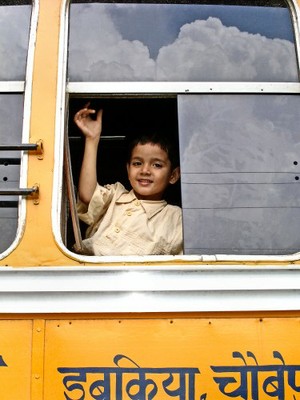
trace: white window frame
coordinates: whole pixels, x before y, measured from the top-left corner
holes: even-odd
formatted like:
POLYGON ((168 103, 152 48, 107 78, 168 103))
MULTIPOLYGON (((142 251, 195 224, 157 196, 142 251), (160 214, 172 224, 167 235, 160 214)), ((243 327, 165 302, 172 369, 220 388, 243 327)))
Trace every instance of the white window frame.
MULTIPOLYGON (((218 94, 222 93, 233 94, 241 93, 246 94, 254 93, 261 94, 300 94, 300 82, 294 83, 270 82, 257 82, 253 83, 243 82, 70 82, 66 82, 67 72, 68 30, 69 22, 69 10, 70 0, 64 0, 62 4, 58 80, 57 90, 55 156, 55 170, 53 186, 53 199, 52 220, 53 232, 56 242, 67 256, 83 263, 111 264, 116 263, 126 263, 165 262, 175 265, 180 263, 187 264, 197 262, 205 262, 212 263, 216 262, 249 263, 253 262, 276 263, 294 262, 300 260, 300 249, 296 254, 275 256, 251 255, 204 255, 162 256, 91 256, 79 255, 67 249, 61 237, 60 220, 63 186, 63 156, 64 136, 66 128, 66 117, 67 113, 66 106, 69 95, 109 95, 120 96, 129 95, 142 96, 146 94, 167 94, 171 96, 183 94, 218 94)), ((293 27, 295 31, 295 47, 298 65, 297 64, 298 74, 300 76, 299 58, 300 10, 296 0, 286 0, 291 13, 293 27)))

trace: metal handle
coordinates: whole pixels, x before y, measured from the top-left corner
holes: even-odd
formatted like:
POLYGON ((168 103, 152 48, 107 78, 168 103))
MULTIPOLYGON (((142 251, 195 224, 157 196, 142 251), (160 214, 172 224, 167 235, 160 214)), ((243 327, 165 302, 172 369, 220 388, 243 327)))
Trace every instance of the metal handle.
POLYGON ((18 151, 25 150, 32 151, 37 150, 38 146, 37 144, 18 144, 16 145, 0 145, 0 151, 18 151))
POLYGON ((12 145, 0 145, 0 151, 19 151, 23 150, 32 152, 40 157, 37 158, 41 159, 44 153, 43 142, 44 141, 40 140, 35 143, 20 144, 12 145))
POLYGON ((25 196, 33 200, 34 200, 34 204, 38 204, 39 202, 39 184, 35 184, 32 188, 28 188, 8 189, 0 189, 0 195, 7 196, 25 196))

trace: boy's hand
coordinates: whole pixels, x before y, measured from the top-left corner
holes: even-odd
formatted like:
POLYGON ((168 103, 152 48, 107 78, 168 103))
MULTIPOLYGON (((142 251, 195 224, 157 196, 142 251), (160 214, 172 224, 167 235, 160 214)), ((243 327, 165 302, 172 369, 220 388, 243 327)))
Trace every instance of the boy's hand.
POLYGON ((101 109, 97 112, 96 116, 95 120, 91 118, 91 115, 96 113, 94 109, 89 108, 90 102, 85 107, 77 112, 74 117, 74 121, 79 128, 87 139, 100 139, 101 134, 102 130, 102 116, 103 110, 101 109))

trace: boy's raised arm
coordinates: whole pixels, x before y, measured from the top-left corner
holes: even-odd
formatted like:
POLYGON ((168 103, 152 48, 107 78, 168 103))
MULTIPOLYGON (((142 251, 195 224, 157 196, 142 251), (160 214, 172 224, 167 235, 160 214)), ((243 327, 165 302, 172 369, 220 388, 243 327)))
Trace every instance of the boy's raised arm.
POLYGON ((95 110, 89 108, 89 103, 75 114, 74 121, 85 136, 85 146, 83 159, 80 174, 78 192, 80 200, 86 204, 89 204, 97 184, 97 154, 99 142, 102 130, 102 114, 103 110, 98 110, 97 115, 95 110), (96 114, 96 119, 91 118, 92 114, 96 114))

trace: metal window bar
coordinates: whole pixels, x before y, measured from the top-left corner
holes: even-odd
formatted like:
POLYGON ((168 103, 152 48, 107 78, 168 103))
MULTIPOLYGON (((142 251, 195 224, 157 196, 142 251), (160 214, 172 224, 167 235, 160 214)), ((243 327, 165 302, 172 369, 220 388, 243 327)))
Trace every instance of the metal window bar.
POLYGON ((20 151, 22 150, 33 151, 37 150, 38 146, 38 144, 33 144, 29 143, 31 144, 24 144, 10 145, 12 144, 4 145, 0 145, 0 151, 20 151))
MULTIPOLYGON (((0 151, 30 151, 37 155, 39 159, 42 159, 44 151, 43 146, 43 142, 44 141, 40 140, 35 143, 8 144, 0 144, 0 151)), ((27 188, 5 189, 0 189, 0 196, 22 196, 27 197, 34 200, 35 204, 39 204, 39 185, 35 184, 32 188, 27 188)), ((15 160, 12 164, 19 164, 19 160, 17 163, 15 159, 8 159, 3 163, 7 163, 10 160, 15 160)), ((2 205, 7 203, 2 203, 2 205)), ((5 159, 1 159, 2 161, 5 159)))
POLYGON ((0 200, 0 209, 9 208, 17 208, 18 206, 18 201, 14 200, 0 200))
MULTIPOLYGON (((8 189, 0 189, 0 196, 22 196, 26 197, 31 200, 33 200, 35 205, 39 204, 39 190, 40 192, 39 184, 35 184, 32 188, 28 188, 8 189)), ((0 201, 0 206, 3 208, 10 207, 16 204, 12 201, 0 201)))
POLYGON ((43 141, 39 139, 36 143, 32 143, 12 144, 0 144, 0 151, 30 151, 39 156, 40 160, 42 158, 44 151, 43 145, 43 141))
POLYGON ((0 195, 11 196, 30 196, 35 194, 38 193, 39 189, 38 186, 34 186, 31 188, 27 188, 9 189, 0 189, 0 195))

